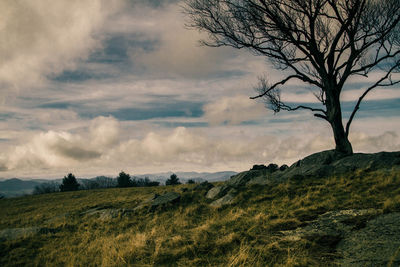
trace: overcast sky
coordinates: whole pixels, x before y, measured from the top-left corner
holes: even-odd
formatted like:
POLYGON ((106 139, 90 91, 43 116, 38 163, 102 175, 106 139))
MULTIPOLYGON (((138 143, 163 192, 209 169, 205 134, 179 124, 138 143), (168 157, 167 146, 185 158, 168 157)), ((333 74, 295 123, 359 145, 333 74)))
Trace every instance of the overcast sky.
MULTIPOLYGON (((229 170, 240 171, 248 169, 254 164, 268 163, 289 164, 309 154, 334 147, 332 133, 327 123, 314 117, 308 112, 288 113, 282 112, 275 115, 260 102, 248 99, 255 94, 254 87, 259 76, 266 75, 272 80, 277 80, 282 74, 271 67, 265 58, 254 56, 245 51, 228 48, 199 47, 198 40, 207 37, 192 30, 187 30, 179 1, 136 0, 132 1, 88 0, 42 0, 28 1, 17 0, 12 1, 0 1, 0 125, 0 177, 46 177, 59 178, 72 171, 77 177, 89 177, 99 175, 116 175, 122 170, 132 174, 151 173, 166 171, 204 171, 209 172, 229 170)), ((400 89, 396 87, 376 90, 367 97, 353 123, 350 136, 355 152, 400 151, 400 89)), ((347 119, 356 99, 369 80, 364 77, 349 81, 342 98, 345 119, 347 119)), ((291 83, 282 97, 289 102, 312 103, 317 101, 308 88, 301 84, 291 83)))

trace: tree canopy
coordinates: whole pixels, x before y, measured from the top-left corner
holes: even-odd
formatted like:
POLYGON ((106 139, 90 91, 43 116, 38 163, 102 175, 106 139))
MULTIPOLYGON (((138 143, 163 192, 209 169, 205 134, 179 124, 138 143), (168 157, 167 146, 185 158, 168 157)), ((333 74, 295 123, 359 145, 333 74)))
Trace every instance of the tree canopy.
POLYGON ((248 49, 255 54, 267 57, 276 69, 284 71, 286 77, 272 81, 270 77, 259 78, 258 95, 251 98, 263 98, 276 113, 282 110, 293 111, 304 109, 311 111, 316 117, 324 119, 331 125, 336 145, 336 150, 350 155, 353 150, 348 138, 351 124, 362 101, 373 88, 391 86, 400 82, 394 78, 392 74, 400 71, 400 0, 186 0, 185 11, 189 18, 189 26, 208 33, 209 38, 201 42, 208 46, 229 46, 240 49, 248 49), (370 77, 372 73, 375 77, 362 91, 346 123, 343 123, 340 95, 351 77, 370 77), (320 103, 320 107, 301 105, 291 105, 281 100, 281 91, 290 80, 297 80, 307 85, 320 103))
POLYGON ((80 185, 77 181, 75 176, 71 173, 68 174, 68 175, 64 177, 62 183, 59 188, 61 192, 70 191, 74 191, 78 190, 78 189, 80 185))

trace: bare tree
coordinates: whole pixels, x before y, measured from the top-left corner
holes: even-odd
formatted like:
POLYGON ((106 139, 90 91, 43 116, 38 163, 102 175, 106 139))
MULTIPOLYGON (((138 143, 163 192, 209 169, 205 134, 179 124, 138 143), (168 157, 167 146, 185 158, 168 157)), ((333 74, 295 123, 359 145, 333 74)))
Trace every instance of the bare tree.
POLYGON ((190 21, 188 26, 207 32, 210 38, 202 44, 215 47, 228 46, 240 49, 245 48, 256 54, 268 57, 275 67, 287 74, 282 80, 270 82, 265 78, 261 78, 257 88, 259 94, 251 99, 263 98, 276 113, 281 110, 294 111, 302 109, 313 111, 314 116, 324 119, 331 125, 336 145, 336 150, 350 155, 354 151, 348 138, 351 124, 365 96, 374 88, 394 85, 400 81, 393 79, 392 74, 400 70, 399 30, 400 26, 400 0, 186 0, 185 9, 190 21), (343 123, 340 96, 347 81, 354 76, 367 76, 373 73, 379 75, 361 94, 346 124, 343 123), (293 106, 281 100, 280 88, 291 80, 297 80, 307 85, 321 103, 319 107, 301 105, 293 106))

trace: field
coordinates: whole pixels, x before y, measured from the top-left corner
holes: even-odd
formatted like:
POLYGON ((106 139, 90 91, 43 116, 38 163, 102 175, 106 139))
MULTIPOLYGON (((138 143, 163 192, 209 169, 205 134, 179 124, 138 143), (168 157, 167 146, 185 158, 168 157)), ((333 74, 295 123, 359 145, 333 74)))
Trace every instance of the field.
POLYGON ((242 189, 232 205, 214 208, 208 204, 212 201, 205 198, 206 190, 193 190, 196 185, 165 186, 144 188, 118 188, 82 191, 55 193, 0 200, 0 231, 4 232, 8 229, 39 227, 39 231, 32 233, 28 232, 15 238, 3 238, 0 242, 0 266, 189 266, 332 266, 338 256, 333 242, 329 245, 318 240, 310 240, 304 239, 293 241, 283 238, 282 231, 296 229, 326 212, 348 209, 363 209, 372 208, 381 213, 400 211, 400 170, 394 168, 390 170, 359 171, 341 176, 315 179, 295 180, 272 186, 248 186, 242 189), (182 195, 179 203, 151 211, 144 209, 124 213, 123 210, 131 210, 156 193, 161 194, 168 191, 176 191, 182 195), (118 216, 102 218, 100 213, 87 212, 98 208, 119 210, 118 216))

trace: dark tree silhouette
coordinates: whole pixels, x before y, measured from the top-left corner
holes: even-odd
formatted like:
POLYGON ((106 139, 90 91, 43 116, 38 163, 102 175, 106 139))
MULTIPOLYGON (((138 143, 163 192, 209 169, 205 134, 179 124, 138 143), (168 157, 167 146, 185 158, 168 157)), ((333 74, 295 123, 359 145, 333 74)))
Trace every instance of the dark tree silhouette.
POLYGON ((64 177, 62 183, 59 188, 61 192, 70 191, 74 191, 78 190, 79 186, 80 186, 75 177, 72 173, 69 173, 68 175, 64 177))
POLYGON ((169 179, 166 180, 166 185, 175 185, 182 184, 179 181, 179 179, 176 174, 172 174, 169 179))
POLYGON ((130 175, 122 171, 119 174, 118 178, 117 176, 117 186, 120 187, 128 187, 132 186, 132 183, 130 175))
POLYGON ((210 40, 201 42, 209 47, 229 46, 240 49, 245 47, 257 55, 267 56, 276 69, 285 71, 287 75, 282 80, 270 82, 265 78, 261 78, 257 89, 259 94, 251 99, 263 98, 276 113, 282 110, 293 111, 302 109, 311 111, 317 117, 326 120, 332 128, 337 151, 350 154, 354 151, 348 138, 351 124, 365 96, 374 88, 394 85, 400 81, 392 79, 392 73, 399 72, 400 60, 399 38, 400 32, 400 0, 231 0, 186 0, 185 11, 190 21, 188 26, 207 32, 210 40), (340 96, 346 83, 353 76, 367 76, 373 73, 378 77, 364 88, 346 124, 343 123, 340 96), (281 100, 280 88, 291 80, 297 80, 308 85, 321 104, 319 107, 302 105, 294 106, 281 100))

